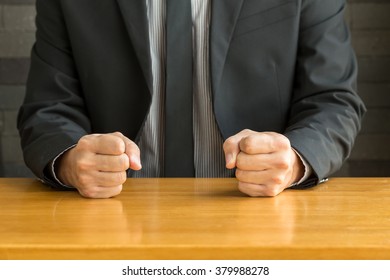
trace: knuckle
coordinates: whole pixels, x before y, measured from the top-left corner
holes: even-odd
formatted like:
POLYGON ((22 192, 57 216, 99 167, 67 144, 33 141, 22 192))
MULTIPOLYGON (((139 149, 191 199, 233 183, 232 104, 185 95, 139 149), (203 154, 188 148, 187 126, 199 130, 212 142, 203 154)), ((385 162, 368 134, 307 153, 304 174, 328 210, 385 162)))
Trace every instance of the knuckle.
POLYGON ((249 137, 246 137, 242 139, 239 144, 240 146, 241 151, 243 151, 247 153, 250 153, 250 141, 249 137))
POLYGON ((121 185, 122 184, 126 181, 127 177, 127 176, 126 172, 122 171, 124 172, 119 172, 117 176, 118 176, 118 181, 121 185))
POLYGON ((119 165, 121 170, 127 170, 129 167, 129 159, 127 155, 126 154, 122 154, 119 158, 119 165))
POLYGON ((121 132, 117 131, 113 133, 112 134, 119 137, 123 137, 124 136, 121 132))
POLYGON ((267 187, 264 191, 264 195, 270 197, 274 197, 278 195, 279 193, 277 189, 272 187, 268 188, 267 187))
POLYGON ((117 154, 124 153, 125 149, 125 147, 124 143, 122 139, 118 137, 114 137, 112 140, 112 148, 114 153, 119 153, 117 154))
MULTIPOLYGON (((284 180, 284 176, 280 174, 276 175, 274 175, 271 179, 274 184, 279 185, 283 184, 284 180)), ((272 187, 271 189, 273 189, 272 187)))
POLYGON ((77 147, 81 149, 87 149, 90 145, 90 141, 91 137, 90 135, 86 135, 79 139, 78 144, 77 142, 77 147))
POLYGON ((86 171, 88 171, 91 167, 91 166, 88 161, 83 159, 79 159, 76 163, 76 169, 79 174, 81 174, 86 171))
POLYGON ((243 174, 246 173, 242 170, 238 168, 237 168, 235 172, 235 176, 238 180, 242 180, 243 179, 245 175, 243 174))
POLYGON ((256 144, 256 140, 255 136, 251 135, 246 137, 241 141, 240 145, 241 147, 246 153, 251 154, 255 153, 256 144))
POLYGON ((289 157, 285 156, 283 157, 282 157, 278 160, 277 164, 277 168, 285 170, 289 169, 290 165, 290 161, 289 157))
POLYGON ((252 130, 248 129, 243 129, 241 132, 241 134, 249 134, 253 132, 252 130))
POLYGON ((78 184, 83 187, 86 187, 90 182, 90 180, 88 176, 81 174, 78 177, 78 184))
POLYGON ((280 134, 279 136, 278 134, 277 141, 277 145, 280 150, 287 150, 291 148, 289 139, 286 137, 280 134))
POLYGON ((244 161, 242 153, 239 153, 237 156, 236 161, 236 165, 237 169, 241 169, 243 171, 245 168, 245 159, 244 161))

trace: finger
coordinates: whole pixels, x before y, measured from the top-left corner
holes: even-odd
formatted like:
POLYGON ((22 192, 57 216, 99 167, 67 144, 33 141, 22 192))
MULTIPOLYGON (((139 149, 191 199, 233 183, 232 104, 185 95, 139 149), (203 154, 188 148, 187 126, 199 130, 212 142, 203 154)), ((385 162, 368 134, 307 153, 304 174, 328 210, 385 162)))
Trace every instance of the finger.
POLYGON ((94 154, 94 161, 93 161, 95 164, 94 169, 99 171, 112 172, 119 172, 127 170, 129 168, 130 162, 128 157, 127 154, 115 155, 110 155, 94 154))
POLYGON ((125 145, 125 152, 127 155, 129 159, 129 167, 134 170, 139 170, 143 167, 142 166, 140 158, 140 151, 138 146, 131 140, 122 134, 118 132, 114 133, 119 136, 124 141, 125 145))
POLYGON ((272 197, 276 196, 281 193, 284 189, 284 188, 280 186, 276 186, 270 187, 263 185, 254 184, 242 182, 238 182, 238 189, 242 192, 250 196, 255 197, 272 197))
POLYGON ((289 157, 290 153, 279 152, 263 154, 247 154, 243 152, 240 152, 237 157, 236 164, 237 168, 244 170, 250 170, 257 171, 269 169, 287 170, 291 165, 292 161, 293 160, 289 157))
POLYGON ((127 179, 127 175, 126 171, 116 172, 105 172, 99 171, 101 172, 97 172, 96 177, 95 177, 97 185, 101 186, 102 187, 111 187, 123 184, 126 180, 127 179))
POLYGON ((125 143, 121 138, 116 135, 112 134, 90 134, 92 135, 87 135, 81 138, 78 143, 77 148, 87 150, 93 153, 109 155, 119 155, 125 153, 125 143))
POLYGON ((79 189, 78 190, 81 196, 85 197, 86 198, 108 198, 116 196, 120 194, 122 190, 123 186, 121 185, 117 185, 119 186, 108 187, 104 187, 96 186, 87 188, 79 189))
POLYGON ((279 185, 283 186, 288 184, 287 179, 286 181, 287 175, 288 174, 284 172, 280 172, 276 170, 251 171, 247 171, 239 169, 236 169, 236 173, 235 174, 237 179, 241 182, 252 184, 262 185, 270 187, 274 187, 278 185, 279 185))
POLYGON ((242 138, 243 138, 254 132, 246 129, 226 139, 223 145, 224 154, 225 154, 226 167, 229 169, 236 167, 236 162, 237 156, 240 152, 240 146, 239 144, 242 138))
POLYGON ((84 174, 79 176, 79 186, 82 186, 82 188, 92 187, 96 186, 105 187, 110 187, 117 186, 122 184, 126 181, 127 177, 127 175, 126 171, 116 172, 91 171, 89 174, 84 174))
POLYGON ((242 138, 239 144, 240 150, 248 154, 272 153, 280 151, 284 151, 290 148, 290 143, 288 139, 283 135, 278 133, 270 132, 256 132, 258 133, 253 133, 242 138))

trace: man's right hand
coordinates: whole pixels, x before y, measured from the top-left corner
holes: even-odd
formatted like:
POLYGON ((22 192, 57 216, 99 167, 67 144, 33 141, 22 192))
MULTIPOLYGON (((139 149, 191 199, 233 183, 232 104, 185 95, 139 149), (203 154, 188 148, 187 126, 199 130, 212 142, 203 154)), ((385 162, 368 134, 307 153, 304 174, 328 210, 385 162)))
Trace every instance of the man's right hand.
POLYGON ((76 146, 67 151, 56 161, 55 166, 56 174, 60 181, 66 185, 75 187, 82 196, 90 198, 108 198, 118 195, 122 190, 122 185, 126 180, 127 176, 126 171, 129 167, 134 170, 139 170, 142 168, 140 160, 140 151, 137 145, 132 141, 119 132, 107 134, 92 134, 82 137, 79 141, 76 146))

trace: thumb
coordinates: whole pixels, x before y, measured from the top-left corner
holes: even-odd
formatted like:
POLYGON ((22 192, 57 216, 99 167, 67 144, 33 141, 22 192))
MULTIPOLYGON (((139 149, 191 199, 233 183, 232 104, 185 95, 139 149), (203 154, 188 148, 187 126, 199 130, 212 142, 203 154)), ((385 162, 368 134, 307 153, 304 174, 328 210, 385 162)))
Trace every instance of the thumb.
POLYGON ((239 143, 241 139, 236 135, 231 137, 230 137, 224 142, 223 147, 224 152, 225 156, 226 168, 231 169, 235 168, 236 166, 236 161, 238 153, 240 152, 239 143))
POLYGON ((126 153, 128 157, 130 162, 129 163, 130 169, 135 170, 139 170, 143 167, 142 166, 140 158, 140 151, 138 146, 131 140, 125 136, 121 133, 117 132, 116 134, 120 137, 121 137, 125 144, 125 153, 126 153))
POLYGON ((240 147, 240 143, 242 139, 253 133, 254 132, 248 129, 246 129, 232 136, 227 139, 226 140, 223 145, 224 155, 225 153, 226 168, 231 169, 235 168, 236 166, 236 162, 238 154, 241 152, 240 147))

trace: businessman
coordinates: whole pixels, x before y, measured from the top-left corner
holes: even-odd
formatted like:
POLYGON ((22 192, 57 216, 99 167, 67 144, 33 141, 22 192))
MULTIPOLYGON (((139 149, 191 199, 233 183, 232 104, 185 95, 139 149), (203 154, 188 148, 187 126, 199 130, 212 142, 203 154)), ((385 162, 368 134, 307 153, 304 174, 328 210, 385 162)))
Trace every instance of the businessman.
POLYGON ((351 151, 365 108, 356 92, 357 64, 350 42, 349 32, 343 20, 345 0, 137 0, 83 0, 37 0, 37 27, 36 42, 32 51, 26 97, 18 115, 18 124, 26 163, 39 178, 56 188, 76 188, 83 197, 108 198, 119 194, 127 177, 236 177, 241 191, 251 196, 275 196, 288 187, 311 187, 338 170, 351 151))

